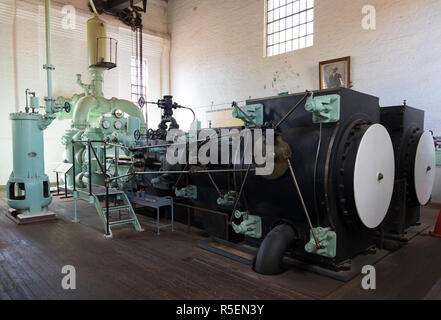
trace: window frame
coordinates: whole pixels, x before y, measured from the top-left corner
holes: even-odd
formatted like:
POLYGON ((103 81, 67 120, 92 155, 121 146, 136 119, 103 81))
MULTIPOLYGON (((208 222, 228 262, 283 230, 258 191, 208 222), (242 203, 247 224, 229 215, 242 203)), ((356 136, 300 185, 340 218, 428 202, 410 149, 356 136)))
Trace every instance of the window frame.
POLYGON ((140 68, 140 64, 138 67, 138 60, 135 56, 131 56, 130 71, 131 71, 130 75, 131 79, 130 86, 130 99, 134 104, 138 105, 138 100, 142 95, 146 101, 147 94, 148 80, 147 82, 148 76, 148 63, 147 59, 143 58, 142 60, 143 74, 142 84, 139 84, 139 80, 140 74, 136 74, 136 70, 140 68), (142 88, 139 92, 137 88, 142 88), (136 97, 136 101, 134 100, 134 96, 136 97), (137 81, 133 82, 133 80, 134 79, 137 81))
POLYGON ((265 7, 264 28, 264 57, 271 57, 314 46, 314 38, 315 32, 314 28, 315 12, 315 1, 313 0, 264 0, 265 7), (269 19, 271 12, 280 12, 281 8, 285 10, 285 16, 276 18, 269 19), (283 22, 283 27, 279 26, 276 32, 274 28, 276 22, 283 22), (278 3, 278 6, 270 8, 270 1, 278 3), (283 36, 283 41, 279 38, 276 40, 276 36, 283 36), (287 27, 288 19, 292 19, 291 20, 287 27), (304 22, 302 19, 302 14, 304 14, 304 22), (300 5, 304 2, 304 8, 300 5), (298 10, 294 7, 298 4, 298 10), (308 17, 310 11, 311 18, 308 17), (295 23, 294 18, 298 18, 295 23), (270 24, 272 29, 270 34, 270 24), (313 4, 307 3, 311 1, 313 4), (292 5, 292 9, 288 8, 292 5), (283 50, 280 50, 283 46, 283 50), (277 51, 274 51, 275 47, 277 51))

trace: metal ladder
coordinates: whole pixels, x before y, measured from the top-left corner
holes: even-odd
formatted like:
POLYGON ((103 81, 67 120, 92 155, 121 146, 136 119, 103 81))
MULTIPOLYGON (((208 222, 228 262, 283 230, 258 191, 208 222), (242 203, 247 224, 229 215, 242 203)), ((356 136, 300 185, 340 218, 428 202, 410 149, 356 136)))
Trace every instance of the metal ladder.
MULTIPOLYGON (((111 227, 126 224, 133 224, 136 231, 140 232, 144 231, 140 224, 135 212, 127 196, 124 192, 118 190, 112 189, 109 194, 109 197, 113 198, 114 202, 122 202, 122 204, 118 204, 114 206, 109 206, 109 221, 107 221, 106 206, 101 204, 102 201, 105 201, 106 193, 102 191, 103 187, 94 187, 91 196, 87 190, 77 189, 74 193, 75 203, 78 198, 82 199, 94 204, 100 218, 104 227, 106 237, 111 238, 112 234, 111 227), (121 212, 127 212, 129 217, 126 219, 113 219, 115 213, 121 214, 121 212)), ((74 222, 78 222, 76 210, 76 203, 75 205, 75 215, 74 222)))
POLYGON ((122 191, 116 189, 110 188, 110 181, 117 181, 120 177, 109 177, 107 173, 107 168, 105 163, 101 163, 100 159, 105 161, 107 158, 106 156, 108 140, 72 140, 72 154, 75 155, 75 143, 87 143, 88 153, 88 188, 76 188, 76 166, 74 161, 72 168, 74 207, 74 218, 73 222, 78 222, 77 211, 77 199, 79 198, 87 201, 92 204, 95 204, 96 209, 104 225, 105 233, 106 237, 111 238, 112 234, 111 227, 114 226, 132 223, 137 231, 141 232, 144 231, 139 222, 131 204, 126 194, 122 191), (104 177, 106 177, 105 182, 105 186, 97 185, 92 182, 93 173, 92 166, 92 156, 94 156, 97 164, 101 170, 104 177), (116 220, 111 221, 111 213, 118 212, 120 215, 121 211, 127 211, 130 219, 116 220), (103 143, 103 150, 102 158, 98 156, 93 143, 103 143), (114 198, 115 204, 119 201, 123 201, 122 205, 110 207, 110 197, 114 198), (100 205, 104 197, 105 206, 100 205))

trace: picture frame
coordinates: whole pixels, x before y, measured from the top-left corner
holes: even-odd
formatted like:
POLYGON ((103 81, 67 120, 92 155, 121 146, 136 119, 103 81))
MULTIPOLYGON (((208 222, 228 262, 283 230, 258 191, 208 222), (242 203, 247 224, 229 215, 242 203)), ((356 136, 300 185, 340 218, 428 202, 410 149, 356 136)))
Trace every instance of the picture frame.
POLYGON ((351 56, 344 57, 335 59, 319 62, 319 69, 320 89, 335 89, 340 87, 351 88, 351 56))

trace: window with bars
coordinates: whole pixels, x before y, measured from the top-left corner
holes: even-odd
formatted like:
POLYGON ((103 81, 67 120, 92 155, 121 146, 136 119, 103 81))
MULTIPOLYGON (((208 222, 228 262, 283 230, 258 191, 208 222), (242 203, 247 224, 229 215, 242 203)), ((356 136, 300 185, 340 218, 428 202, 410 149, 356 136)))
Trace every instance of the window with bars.
POLYGON ((147 60, 143 59, 142 68, 142 82, 141 79, 141 65, 140 60, 135 57, 132 57, 131 62, 131 98, 132 102, 138 105, 138 101, 141 96, 146 98, 147 92, 147 60))
POLYGON ((314 39, 314 27, 313 23, 314 17, 314 0, 267 0, 267 56, 272 56, 312 46, 314 39))

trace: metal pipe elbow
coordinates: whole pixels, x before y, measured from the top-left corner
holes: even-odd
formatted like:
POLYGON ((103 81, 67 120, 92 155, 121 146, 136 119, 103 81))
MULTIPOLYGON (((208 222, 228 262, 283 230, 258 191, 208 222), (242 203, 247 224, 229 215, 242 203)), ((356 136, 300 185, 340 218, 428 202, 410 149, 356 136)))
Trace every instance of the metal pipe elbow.
POLYGON ((287 224, 281 224, 272 229, 266 236, 259 249, 254 266, 254 270, 258 273, 265 275, 273 275, 281 273, 282 271, 281 265, 284 254, 294 243, 297 238, 297 234, 293 228, 287 224))

